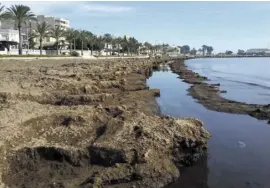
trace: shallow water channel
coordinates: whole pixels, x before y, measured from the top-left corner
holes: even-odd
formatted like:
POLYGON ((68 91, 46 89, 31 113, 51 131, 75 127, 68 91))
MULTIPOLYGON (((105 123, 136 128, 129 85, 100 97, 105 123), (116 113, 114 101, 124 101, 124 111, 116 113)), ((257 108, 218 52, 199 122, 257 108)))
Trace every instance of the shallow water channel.
POLYGON ((263 121, 258 120, 247 115, 237 115, 212 111, 208 110, 198 103, 192 97, 187 95, 187 90, 190 85, 179 79, 177 74, 172 73, 166 65, 163 70, 154 72, 147 82, 150 88, 156 88, 160 89, 161 96, 157 100, 162 113, 176 117, 192 117, 197 118, 203 121, 205 126, 212 136, 209 142, 208 156, 195 165, 182 170, 178 181, 166 187, 169 188, 177 188, 179 187, 190 188, 255 188, 259 187, 270 188, 270 125, 263 121))

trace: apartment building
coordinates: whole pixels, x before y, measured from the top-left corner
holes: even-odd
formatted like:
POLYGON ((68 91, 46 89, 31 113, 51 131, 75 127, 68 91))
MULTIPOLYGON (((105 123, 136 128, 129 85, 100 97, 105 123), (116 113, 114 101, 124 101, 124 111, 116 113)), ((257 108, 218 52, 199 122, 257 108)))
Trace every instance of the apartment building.
POLYGON ((10 29, 0 29, 0 41, 6 41, 19 42, 19 34, 18 30, 10 29))
MULTIPOLYGON (((56 28, 58 26, 62 28, 64 30, 68 30, 66 29, 70 28, 70 24, 69 20, 63 18, 59 18, 51 16, 38 15, 37 17, 37 21, 29 21, 22 25, 22 36, 23 46, 27 46, 28 44, 28 34, 36 29, 37 29, 37 23, 41 23, 45 21, 50 27, 52 29, 56 28)), ((8 40, 12 38, 14 41, 16 38, 16 42, 19 42, 19 36, 17 28, 15 23, 14 20, 4 20, 0 21, 0 38, 1 36, 0 41, 5 39, 9 39, 8 40), (10 36, 8 37, 5 36, 10 36)), ((43 45, 44 47, 48 46, 52 46, 54 45, 56 41, 53 37, 48 37, 43 40, 43 45)), ((40 46, 39 41, 37 38, 33 40, 36 44, 35 47, 37 48, 40 46)), ((65 40, 64 36, 63 38, 60 38, 60 40, 65 40)))
MULTIPOLYGON (((69 20, 63 18, 59 18, 51 16, 38 15, 37 18, 37 22, 41 23, 43 22, 47 22, 48 26, 49 24, 52 29, 53 29, 58 26, 65 30, 69 28, 70 28, 70 24, 69 20)), ((35 30, 37 23, 32 21, 32 26, 35 30)))
MULTIPOLYGON (((40 23, 45 22, 49 25, 51 29, 54 29, 59 26, 61 28, 64 30, 68 30, 66 29, 70 28, 70 24, 69 20, 63 18, 59 18, 51 16, 38 15, 37 18, 37 22, 34 22, 32 21, 27 24, 30 26, 31 24, 31 28, 29 27, 27 28, 30 30, 34 30, 37 28, 37 24, 40 23)), ((51 37, 48 37, 43 40, 43 45, 44 47, 53 46, 55 43, 56 41, 57 40, 51 37)), ((39 41, 38 39, 34 39, 35 44, 36 43, 35 47, 37 47, 38 48, 40 46, 39 41)), ((61 40, 65 40, 65 38, 63 37, 59 39, 61 40)), ((27 32, 26 30, 25 32, 27 32)))

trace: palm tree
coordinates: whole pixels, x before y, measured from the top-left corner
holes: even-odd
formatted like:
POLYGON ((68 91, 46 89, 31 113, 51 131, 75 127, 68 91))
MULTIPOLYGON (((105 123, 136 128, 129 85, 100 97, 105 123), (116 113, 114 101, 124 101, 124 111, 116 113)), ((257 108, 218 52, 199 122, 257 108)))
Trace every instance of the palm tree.
POLYGON ((107 46, 106 56, 107 54, 108 56, 108 47, 109 43, 113 42, 112 41, 112 37, 111 34, 107 33, 105 34, 104 35, 104 41, 106 42, 107 46))
POLYGON ((35 16, 31 11, 29 7, 24 5, 13 5, 9 8, 7 8, 7 10, 4 14, 4 18, 14 20, 18 29, 19 33, 19 55, 23 54, 22 53, 22 36, 21 32, 22 24, 23 24, 29 20, 36 20, 35 16))
POLYGON ((113 54, 117 46, 117 38, 113 37, 115 38, 112 38, 111 44, 112 46, 112 51, 111 49, 112 53, 111 56, 113 54))
POLYGON ((152 44, 148 43, 150 42, 145 42, 144 45, 148 50, 149 52, 150 50, 150 54, 152 54, 152 50, 153 48, 152 44))
POLYGON ((91 55, 93 55, 93 52, 94 46, 97 42, 97 36, 92 34, 93 35, 88 35, 87 40, 88 40, 88 44, 89 42, 91 46, 91 55))
POLYGON ((74 40, 73 38, 74 43, 74 47, 73 45, 75 51, 76 49, 76 39, 80 39, 80 31, 78 30, 74 30, 74 34, 73 32, 74 36, 74 40))
POLYGON ((121 37, 117 37, 115 40, 117 46, 118 56, 120 56, 120 47, 122 39, 121 37))
POLYGON ((60 48, 59 50, 60 54, 62 54, 61 51, 64 46, 66 46, 66 42, 64 38, 63 40, 59 40, 59 44, 60 48))
POLYGON ((207 46, 207 50, 206 48, 207 52, 208 53, 206 54, 211 55, 213 50, 214 50, 212 46, 207 46))
POLYGON ((56 39, 56 53, 58 56, 59 43, 59 39, 64 36, 64 30, 59 26, 55 27, 53 30, 52 28, 51 37, 55 39, 56 39))
POLYGON ((35 33, 37 36, 38 38, 39 36, 40 48, 40 55, 42 55, 42 50, 43 46, 42 43, 44 38, 46 37, 50 37, 51 33, 50 30, 50 26, 45 22, 41 22, 43 23, 37 23, 37 29, 35 29, 35 33))
POLYGON ((131 56, 133 51, 134 53, 137 54, 138 54, 138 50, 139 44, 137 40, 133 37, 131 39, 130 37, 129 43, 129 47, 131 50, 131 56))
POLYGON ((28 38, 29 48, 32 49, 35 47, 36 43, 34 40, 37 36, 36 34, 31 31, 31 32, 28 33, 28 38))
POLYGON ((4 20, 5 19, 5 15, 4 10, 5 6, 0 3, 0 21, 4 20))
POLYGON ((205 56, 205 52, 206 52, 208 46, 206 45, 202 45, 203 56, 205 56))
POLYGON ((70 47, 69 46, 70 50, 70 54, 72 50, 72 44, 74 40, 76 37, 75 30, 71 28, 67 30, 64 35, 65 35, 66 39, 69 43, 70 47))
POLYGON ((99 56, 101 53, 102 49, 104 49, 105 45, 105 41, 103 37, 102 36, 98 36, 100 37, 97 37, 96 42, 97 48, 98 46, 99 56))
POLYGON ((87 35, 86 31, 79 31, 79 33, 78 37, 81 41, 81 54, 83 57, 83 46, 84 42, 83 44, 84 41, 88 42, 88 33, 87 35))

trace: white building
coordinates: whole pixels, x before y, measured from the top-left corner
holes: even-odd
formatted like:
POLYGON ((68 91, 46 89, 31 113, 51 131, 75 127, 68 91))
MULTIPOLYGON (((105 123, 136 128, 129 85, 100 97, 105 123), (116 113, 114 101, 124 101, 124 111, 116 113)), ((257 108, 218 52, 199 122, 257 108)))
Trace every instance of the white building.
MULTIPOLYGON (((0 34, 2 37, 1 39, 0 37, 0 41, 5 41, 5 40, 9 41, 18 42, 19 44, 19 33, 17 29, 17 27, 14 21, 15 20, 3 20, 1 21, 0 22, 0 34)), ((22 41, 27 40, 27 36, 22 27, 22 41)))
POLYGON ((0 54, 7 54, 9 50, 17 49, 19 41, 19 35, 18 30, 10 29, 0 29, 0 42, 1 50, 0 54))
POLYGON ((19 42, 19 34, 18 30, 10 29, 0 29, 0 41, 11 41, 20 43, 19 42))
MULTIPOLYGON (((69 20, 63 18, 59 18, 51 16, 38 15, 37 18, 37 22, 41 23, 43 22, 47 22, 47 23, 51 28, 52 29, 53 29, 58 26, 65 30, 69 28, 70 28, 70 24, 69 20)), ((32 28, 35 29, 37 24, 35 24, 37 23, 32 21, 31 24, 32 22, 32 28)))
MULTIPOLYGON (((69 20, 63 18, 59 18, 51 16, 38 15, 37 17, 37 21, 30 21, 32 22, 28 23, 29 27, 26 28, 24 32, 26 33, 30 30, 35 30, 37 27, 37 23, 39 23, 46 22, 50 27, 50 29, 54 29, 59 26, 61 28, 64 30, 68 30, 66 29, 70 28, 70 24, 69 20), (27 29, 28 31, 26 31, 27 29)), ((56 41, 57 40, 51 37, 46 37, 48 38, 43 39, 43 45, 44 47, 49 46, 53 46, 55 43, 56 41)), ((36 42, 35 48, 36 46, 37 48, 40 46, 38 38, 33 41, 36 42)), ((65 40, 65 38, 63 37, 59 39, 61 40, 65 40)))
MULTIPOLYGON (((28 40, 28 34, 36 29, 37 29, 37 23, 41 23, 45 21, 50 27, 52 29, 56 28, 58 26, 64 30, 66 30, 70 28, 70 24, 69 20, 61 18, 59 18, 51 16, 38 15, 37 17, 37 21, 29 21, 25 24, 22 27, 22 36, 23 46, 27 46, 28 40)), ((14 20, 3 20, 1 21, 0 22, 0 29, 3 30, 3 36, 10 36, 9 38, 11 39, 16 38, 18 42, 19 41, 19 37, 18 35, 15 37, 15 32, 19 33, 18 32, 14 20)), ((54 38, 48 37, 44 39, 43 40, 43 46, 52 46, 54 45, 56 41, 54 38)), ((35 44, 36 43, 35 47, 37 48, 41 45, 39 45, 39 41, 38 39, 34 39, 35 44)), ((65 40, 64 36, 63 38, 60 38, 60 40, 65 40)), ((7 38, 5 37, 2 39, 7 38)), ((2 40, 1 38, 0 41, 2 40)))
POLYGON ((16 29, 15 22, 12 20, 1 20, 0 23, 0 28, 3 29, 11 29, 15 30, 16 29))
POLYGON ((166 51, 166 55, 171 56, 169 57, 174 57, 182 55, 181 54, 181 48, 180 48, 176 46, 171 46, 167 47, 166 51))

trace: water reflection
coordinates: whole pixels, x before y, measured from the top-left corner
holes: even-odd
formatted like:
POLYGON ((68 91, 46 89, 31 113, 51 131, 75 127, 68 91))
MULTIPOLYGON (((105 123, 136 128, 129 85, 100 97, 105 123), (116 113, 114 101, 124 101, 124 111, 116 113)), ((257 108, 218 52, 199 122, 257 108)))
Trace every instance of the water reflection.
POLYGON ((236 188, 259 187, 270 187, 270 150, 266 148, 270 145, 270 127, 265 121, 261 121, 246 115, 240 115, 223 113, 207 110, 200 104, 195 101, 192 97, 187 95, 187 90, 190 85, 181 81, 176 74, 172 73, 165 65, 162 71, 154 72, 152 76, 147 82, 150 88, 156 88, 160 89, 161 95, 157 100, 160 107, 161 113, 177 117, 193 117, 201 119, 204 123, 205 127, 208 129, 212 136, 209 142, 208 156, 195 166, 181 170, 181 176, 177 182, 169 186, 169 188, 183 187, 186 188, 207 188, 236 188))
POLYGON ((157 72, 155 71, 162 72, 166 72, 170 71, 170 68, 167 63, 162 63, 160 64, 153 69, 153 71, 154 71, 157 72))
POLYGON ((209 188, 207 183, 209 170, 207 164, 207 156, 204 156, 197 164, 188 168, 182 168, 181 170, 181 174, 179 180, 165 187, 168 188, 180 188, 178 187, 185 188, 209 188))

